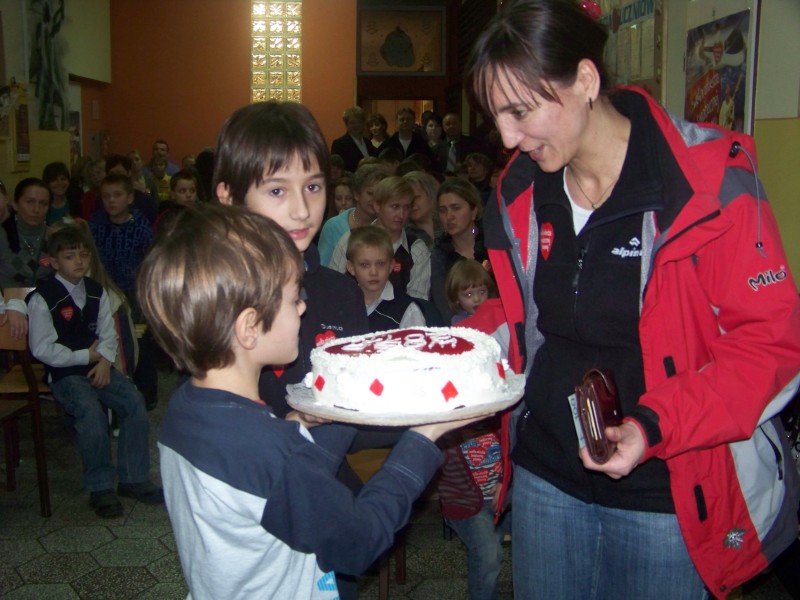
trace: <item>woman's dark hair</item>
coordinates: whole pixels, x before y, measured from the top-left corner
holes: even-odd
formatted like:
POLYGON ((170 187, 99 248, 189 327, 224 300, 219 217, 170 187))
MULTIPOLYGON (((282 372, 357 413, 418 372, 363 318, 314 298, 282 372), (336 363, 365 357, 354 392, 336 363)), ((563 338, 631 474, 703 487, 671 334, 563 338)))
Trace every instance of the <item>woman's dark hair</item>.
POLYGON ((49 186, 41 179, 34 177, 29 177, 20 181, 15 187, 14 196, 14 200, 17 201, 21 198, 25 191, 29 187, 39 187, 44 189, 48 192, 48 196, 52 201, 52 195, 49 186))
POLYGON ((552 84, 571 85, 575 80, 578 64, 583 59, 591 60, 599 72, 601 89, 607 89, 608 79, 603 61, 604 48, 608 35, 606 28, 597 22, 574 0, 513 0, 497 14, 475 44, 466 68, 466 88, 474 104, 488 114, 493 114, 492 90, 499 79, 508 76, 510 84, 516 83, 523 89, 513 90, 522 98, 532 98, 533 92, 549 101, 560 102, 552 84))
POLYGON ((369 127, 376 123, 382 126, 385 132, 388 127, 388 122, 382 114, 376 113, 372 113, 368 118, 366 122, 367 127, 369 127))
POLYGON ((59 176, 63 176, 70 180, 70 173, 68 168, 64 162, 51 162, 44 167, 42 175, 42 180, 49 184, 51 182, 56 180, 59 176))

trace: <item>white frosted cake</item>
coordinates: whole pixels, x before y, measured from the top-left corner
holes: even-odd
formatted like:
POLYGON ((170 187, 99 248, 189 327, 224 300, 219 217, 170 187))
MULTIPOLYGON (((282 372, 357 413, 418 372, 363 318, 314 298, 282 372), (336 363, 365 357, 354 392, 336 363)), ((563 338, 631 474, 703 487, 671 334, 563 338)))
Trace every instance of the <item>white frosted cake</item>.
POLYGON ((307 375, 304 383, 310 387, 315 401, 322 405, 380 414, 413 414, 441 412, 482 404, 496 400, 507 391, 506 364, 500 357, 500 347, 492 337, 476 330, 467 328, 435 328, 420 327, 381 332, 333 340, 311 351, 312 372, 307 375))

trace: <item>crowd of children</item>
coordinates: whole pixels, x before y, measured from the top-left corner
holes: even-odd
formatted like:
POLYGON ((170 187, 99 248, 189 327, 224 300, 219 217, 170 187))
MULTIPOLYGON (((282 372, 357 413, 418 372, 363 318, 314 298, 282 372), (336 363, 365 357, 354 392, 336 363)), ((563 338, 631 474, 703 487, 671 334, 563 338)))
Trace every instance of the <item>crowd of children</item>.
MULTIPOLYGON (((435 206, 439 174, 424 172, 433 162, 409 157, 392 145, 371 144, 370 160, 350 172, 338 156, 330 154, 314 117, 300 104, 270 102, 245 106, 230 117, 220 132, 210 187, 216 202, 198 202, 202 178, 189 159, 181 169, 169 162, 164 140, 154 143, 152 159, 145 165, 138 150, 84 163, 85 179, 74 178, 63 163, 48 164, 41 178, 20 182, 0 234, 0 283, 8 300, 0 312, 13 318, 15 335, 28 335, 32 354, 43 363, 55 398, 73 420, 90 506, 103 519, 122 515, 121 495, 149 503, 167 502, 186 579, 194 597, 246 597, 253 585, 285 597, 356 598, 354 579, 387 548, 443 459, 435 439, 466 423, 437 424, 404 431, 322 425, 291 410, 285 400, 286 385, 299 382, 310 368, 310 352, 321 340, 395 328, 445 324, 431 301, 430 255, 440 232, 435 206), (191 378, 174 393, 160 429, 161 476, 167 493, 150 481, 147 408, 151 408, 155 373, 142 377, 138 366, 147 362, 154 339, 191 378), (378 475, 363 487, 342 459, 344 453, 372 447, 395 448, 378 475), (116 465, 111 462, 108 410, 113 411, 118 432, 116 465), (228 537, 231 530, 250 531, 247 546, 228 537), (147 323, 146 338, 137 338, 135 325, 147 323)), ((457 304, 472 315, 492 286, 474 278, 464 285, 477 297, 457 304)), ((448 452, 490 439, 472 428, 469 435, 451 434, 448 452)), ((487 572, 470 547, 470 571, 487 572)), ((410 111, 401 111, 397 116, 405 134, 410 111)), ((453 521, 453 527, 469 546, 467 533, 453 521)), ((480 468, 480 473, 498 469, 493 462, 480 468)))

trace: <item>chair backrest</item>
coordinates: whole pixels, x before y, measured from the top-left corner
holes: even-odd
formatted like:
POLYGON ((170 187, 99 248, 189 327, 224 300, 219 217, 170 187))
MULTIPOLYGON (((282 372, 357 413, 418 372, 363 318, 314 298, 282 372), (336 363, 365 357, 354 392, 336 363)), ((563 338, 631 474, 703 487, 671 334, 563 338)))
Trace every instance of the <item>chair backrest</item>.
POLYGON ((11 336, 10 327, 7 319, 0 328, 0 350, 4 350, 25 351, 27 347, 27 335, 20 339, 16 339, 11 336))

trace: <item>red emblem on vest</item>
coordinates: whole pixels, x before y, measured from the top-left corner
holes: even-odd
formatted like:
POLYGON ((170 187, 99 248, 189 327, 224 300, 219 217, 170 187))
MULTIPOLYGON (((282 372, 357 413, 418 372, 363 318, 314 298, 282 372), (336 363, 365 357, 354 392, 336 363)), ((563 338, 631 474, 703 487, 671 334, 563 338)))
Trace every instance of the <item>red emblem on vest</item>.
POLYGON ((402 267, 402 266, 399 261, 395 261, 393 265, 392 270, 394 273, 398 273, 401 271, 402 267))
POLYGON ((540 229, 540 250, 544 260, 548 260, 551 248, 552 248, 554 239, 554 230, 552 225, 548 222, 547 223, 543 223, 540 229))
POLYGON ((68 306, 61 309, 60 314, 63 319, 69 322, 74 315, 74 311, 73 307, 68 306))
POLYGON ((48 256, 43 255, 39 257, 38 262, 40 266, 46 268, 51 266, 51 258, 48 256))

